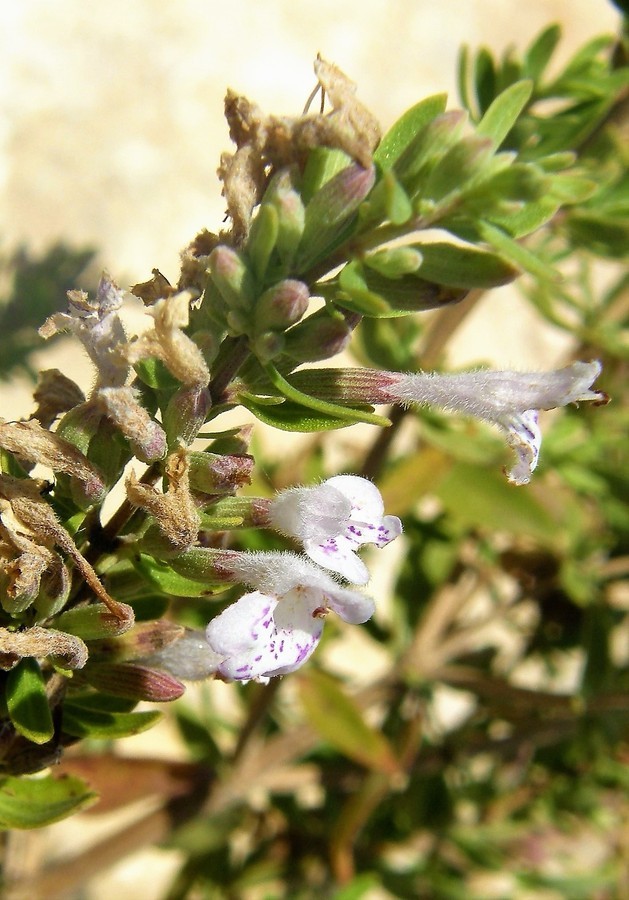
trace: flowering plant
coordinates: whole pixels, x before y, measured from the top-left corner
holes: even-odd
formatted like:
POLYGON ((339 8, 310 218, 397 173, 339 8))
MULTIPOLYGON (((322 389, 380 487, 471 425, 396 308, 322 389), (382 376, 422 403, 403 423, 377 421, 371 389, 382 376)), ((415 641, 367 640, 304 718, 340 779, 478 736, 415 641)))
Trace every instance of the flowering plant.
MULTIPOLYGON (((619 353, 613 313, 601 325, 581 301, 582 282, 557 286, 561 260, 581 246, 606 258, 620 257, 618 234, 629 233, 612 113, 622 104, 627 72, 591 46, 554 83, 541 80, 558 35, 551 28, 529 49, 524 60, 495 67, 490 90, 480 82, 481 56, 463 79, 465 112, 446 109, 446 95, 426 97, 384 133, 343 72, 319 57, 314 66, 319 87, 332 109, 291 118, 264 114, 246 98, 228 92, 225 109, 235 152, 222 155, 219 171, 230 227, 219 233, 201 232, 184 251, 176 285, 159 272, 133 288, 151 322, 141 335, 128 337, 120 314, 125 292, 104 273, 93 296, 79 289, 69 291, 67 310, 53 313, 39 330, 44 339, 68 330, 81 342, 97 372, 89 397, 57 369, 40 373, 36 410, 25 422, 0 422, 0 656, 5 696, 0 744, 0 822, 13 829, 45 824, 94 803, 95 794, 68 761, 68 778, 19 779, 50 766, 79 741, 132 735, 153 725, 160 714, 135 708, 139 701, 175 701, 190 682, 215 683, 250 705, 231 759, 233 797, 243 799, 245 787, 235 787, 241 753, 274 694, 294 671, 309 728, 370 773, 372 794, 358 794, 356 822, 367 822, 372 801, 415 777, 420 732, 405 728, 405 709, 425 702, 421 693, 439 682, 482 692, 501 670, 461 662, 492 646, 475 643, 443 597, 467 571, 481 578, 483 553, 498 566, 500 531, 517 535, 508 546, 516 593, 526 586, 516 573, 533 540, 548 553, 571 555, 560 543, 574 540, 557 510, 588 472, 606 486, 608 475, 587 467, 588 430, 599 427, 587 406, 564 415, 577 463, 562 449, 561 424, 541 452, 542 412, 581 403, 605 405, 619 353), (573 333, 574 360, 544 372, 439 371, 446 339, 485 293, 522 275, 533 303, 549 320, 573 333), (228 428, 223 415, 236 409, 279 431, 319 436, 361 423, 381 431, 368 449, 332 475, 315 446, 287 480, 253 441, 250 423, 228 428), (344 624, 364 626, 361 640, 388 647, 395 661, 377 686, 391 707, 381 735, 362 714, 372 700, 345 696, 338 680, 320 670, 346 633, 344 624), (392 602, 369 583, 371 564, 392 570, 395 611, 371 618, 392 602), (487 422, 504 431, 514 461, 470 418, 487 422), (405 420, 416 425, 405 459, 393 441, 405 420), (578 73, 598 84, 598 101, 583 101, 578 73), (560 99, 571 116, 547 116, 542 100, 560 99), (102 505, 116 487, 124 493, 115 512, 105 519, 102 505), (349 348, 360 365, 320 365, 349 348), (526 489, 540 458, 540 492, 526 489), (328 613, 337 613, 337 624, 323 632, 328 613), (588 230, 594 221, 601 232, 595 244, 588 230), (43 479, 33 471, 38 462, 50 473, 43 479), (593 143, 606 166, 594 164, 593 143), (506 458, 507 480, 497 474, 506 458)), ((332 865, 335 880, 351 880, 352 811, 345 805, 332 865)), ((232 802, 212 793, 207 767, 185 771, 187 799, 198 791, 216 813, 232 802)), ((205 763, 221 756, 210 725, 196 725, 205 763)), ((612 313, 619 288, 605 302, 612 313)), ((500 680, 506 698, 517 689, 500 680)))

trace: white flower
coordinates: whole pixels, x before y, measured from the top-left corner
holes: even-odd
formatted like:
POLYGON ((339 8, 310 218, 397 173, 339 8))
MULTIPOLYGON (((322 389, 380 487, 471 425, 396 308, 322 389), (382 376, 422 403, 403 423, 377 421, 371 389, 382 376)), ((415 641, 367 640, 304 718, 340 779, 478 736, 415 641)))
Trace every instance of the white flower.
POLYGON ((401 533, 403 527, 396 516, 383 516, 384 508, 382 498, 376 486, 366 479, 351 475, 338 475, 317 486, 294 488, 283 492, 270 503, 269 520, 273 526, 284 533, 298 538, 303 544, 305 552, 311 559, 324 567, 340 574, 352 583, 365 584, 369 579, 368 569, 355 553, 362 544, 375 544, 382 548, 401 533))
POLYGON ((516 451, 517 461, 507 476, 511 482, 520 485, 528 482, 537 464, 541 441, 541 434, 538 424, 538 412, 580 401, 608 402, 604 392, 590 390, 601 369, 600 361, 587 362, 576 362, 562 369, 544 373, 523 373, 508 371, 480 371, 450 375, 430 373, 396 375, 386 390, 391 399, 404 402, 430 404, 484 419, 502 428, 507 434, 507 442, 516 451))
POLYGON ((351 624, 360 624, 370 618, 374 610, 373 600, 359 593, 339 587, 333 578, 302 557, 288 553, 230 554, 229 569, 244 582, 262 589, 246 594, 209 623, 205 634, 211 650, 222 659, 216 670, 224 677, 232 680, 268 682, 270 677, 289 673, 300 667, 310 656, 316 647, 322 634, 324 617, 331 609, 351 624))

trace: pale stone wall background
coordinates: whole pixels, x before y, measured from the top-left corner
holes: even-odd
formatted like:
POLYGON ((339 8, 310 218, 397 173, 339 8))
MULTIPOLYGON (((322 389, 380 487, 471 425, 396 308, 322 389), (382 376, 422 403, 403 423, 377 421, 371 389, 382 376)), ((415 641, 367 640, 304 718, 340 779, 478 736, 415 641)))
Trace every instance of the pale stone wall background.
MULTIPOLYGON (((559 20, 565 32, 559 55, 563 60, 581 43, 599 32, 616 30, 617 14, 606 0, 380 0, 228 0, 110 0, 106 3, 77 0, 0 2, 0 253, 24 242, 39 252, 58 239, 80 246, 91 243, 99 249, 99 260, 123 286, 147 278, 155 265, 173 280, 177 274, 179 250, 201 227, 218 228, 224 211, 215 171, 220 152, 230 146, 222 115, 222 99, 227 85, 247 95, 266 110, 288 114, 298 113, 315 83, 311 65, 317 51, 338 64, 358 83, 360 95, 387 127, 412 103, 430 93, 447 89, 455 106, 455 60, 462 42, 502 50, 513 43, 522 49, 543 26, 559 20)), ((455 343, 458 362, 492 356, 502 365, 545 367, 561 358, 562 345, 553 332, 533 320, 513 291, 505 291, 469 319, 455 343)), ((177 855, 145 852, 124 860, 82 895, 90 900, 160 897, 177 861, 177 855)), ((54 827, 47 844, 68 851, 97 837, 80 819, 54 827)), ((25 415, 31 409, 28 384, 20 382, 0 391, 0 415, 25 415)), ((79 353, 68 354, 68 344, 58 345, 54 360, 43 354, 41 364, 58 366, 89 385, 89 370, 79 353)), ((137 752, 168 751, 169 742, 151 732, 138 738, 137 752)))

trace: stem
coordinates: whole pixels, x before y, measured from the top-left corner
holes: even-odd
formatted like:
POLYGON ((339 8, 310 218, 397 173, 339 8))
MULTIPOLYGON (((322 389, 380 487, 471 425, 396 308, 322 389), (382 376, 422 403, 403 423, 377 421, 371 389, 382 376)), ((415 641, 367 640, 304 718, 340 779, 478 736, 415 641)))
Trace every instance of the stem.
POLYGON ((237 372, 248 357, 250 352, 247 338, 244 334, 236 338, 226 338, 221 347, 212 378, 208 387, 211 399, 213 405, 223 402, 226 389, 237 372))

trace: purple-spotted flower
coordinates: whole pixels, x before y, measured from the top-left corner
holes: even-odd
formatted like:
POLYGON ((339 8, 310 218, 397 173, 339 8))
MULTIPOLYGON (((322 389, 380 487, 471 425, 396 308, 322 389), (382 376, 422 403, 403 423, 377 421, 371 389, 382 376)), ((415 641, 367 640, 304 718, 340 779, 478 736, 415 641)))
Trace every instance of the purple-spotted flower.
POLYGON ((538 461, 541 439, 538 417, 540 410, 547 410, 580 401, 607 402, 608 398, 603 392, 591 390, 591 386, 601 372, 601 365, 599 361, 583 362, 578 361, 562 369, 541 373, 530 373, 506 371, 479 371, 449 375, 433 374, 411 374, 395 376, 394 384, 388 387, 389 392, 396 401, 427 403, 481 418, 498 426, 506 432, 508 445, 516 452, 516 463, 506 475, 512 483, 519 485, 528 483, 538 461))
POLYGON ((317 486, 292 488, 281 493, 270 503, 269 520, 273 527, 300 540, 308 556, 318 564, 340 574, 349 581, 364 585, 369 579, 368 569, 355 553, 362 544, 374 544, 382 548, 402 532, 401 522, 396 516, 384 515, 384 506, 379 490, 370 481, 358 476, 339 474, 317 486))
POLYGON ((340 587, 332 577, 304 558, 294 553, 234 553, 229 560, 230 570, 245 583, 258 589, 244 595, 208 624, 206 635, 211 650, 221 659, 216 671, 228 680, 268 682, 270 677, 289 673, 297 669, 310 657, 320 639, 326 614, 332 610, 348 623, 360 624, 368 620, 374 612, 374 600, 357 592, 340 587))
POLYGON ((506 434, 508 444, 516 451, 516 462, 507 474, 510 481, 519 485, 528 483, 538 460, 541 438, 538 420, 539 411, 552 409, 581 401, 591 401, 600 405, 608 402, 607 394, 591 388, 603 368, 598 360, 588 362, 577 361, 561 369, 545 372, 488 371, 480 370, 453 374, 429 373, 403 373, 364 369, 308 370, 295 379, 295 385, 314 396, 337 401, 431 405, 455 412, 480 418, 501 428, 506 434))

